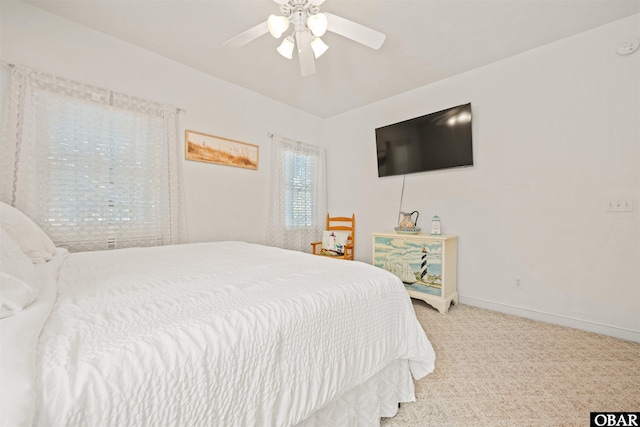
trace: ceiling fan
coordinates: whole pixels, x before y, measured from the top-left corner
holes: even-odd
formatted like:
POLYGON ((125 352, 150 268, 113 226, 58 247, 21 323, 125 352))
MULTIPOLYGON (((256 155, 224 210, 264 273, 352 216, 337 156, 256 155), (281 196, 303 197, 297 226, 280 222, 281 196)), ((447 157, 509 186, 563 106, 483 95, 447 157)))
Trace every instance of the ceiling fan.
POLYGON ((325 0, 274 0, 280 7, 281 16, 270 15, 267 21, 261 23, 241 33, 222 44, 229 49, 239 48, 263 35, 268 32, 276 38, 280 38, 292 25, 294 31, 288 36, 284 38, 277 50, 281 55, 288 59, 292 59, 295 47, 299 58, 301 73, 304 77, 315 73, 315 60, 329 48, 320 38, 327 30, 360 43, 373 49, 380 49, 385 39, 385 34, 355 22, 329 13, 321 13, 319 7, 325 0))

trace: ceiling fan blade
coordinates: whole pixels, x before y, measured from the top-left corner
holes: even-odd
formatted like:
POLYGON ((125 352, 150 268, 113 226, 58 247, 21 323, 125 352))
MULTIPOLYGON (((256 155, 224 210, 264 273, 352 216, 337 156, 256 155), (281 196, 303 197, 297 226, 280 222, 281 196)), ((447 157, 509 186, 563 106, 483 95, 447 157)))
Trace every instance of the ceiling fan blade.
POLYGON ((324 13, 328 21, 328 30, 335 33, 355 41, 376 50, 380 48, 385 40, 386 36, 382 33, 350 20, 325 12, 324 13))
POLYGON ((269 32, 267 22, 265 21, 243 32, 223 43, 223 47, 224 46, 229 49, 236 49, 241 47, 256 39, 261 36, 269 32))
POLYGON ((315 65, 315 60, 314 56, 313 51, 310 44, 314 37, 308 32, 306 31, 297 33, 297 37, 296 44, 298 51, 300 66, 302 76, 306 76, 314 74, 316 70, 315 65))

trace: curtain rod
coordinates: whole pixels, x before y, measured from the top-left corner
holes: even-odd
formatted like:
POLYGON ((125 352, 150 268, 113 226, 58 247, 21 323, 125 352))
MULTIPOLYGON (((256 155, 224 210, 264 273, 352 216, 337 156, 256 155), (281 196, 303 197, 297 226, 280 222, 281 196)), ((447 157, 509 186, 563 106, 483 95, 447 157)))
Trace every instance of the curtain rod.
POLYGON ((272 132, 268 132, 267 134, 269 138, 277 137, 288 140, 289 141, 294 142, 298 144, 303 144, 303 142, 298 140, 291 139, 278 134, 273 134, 272 132))
MULTIPOLYGON (((4 60, 0 60, 0 65, 9 67, 10 68, 14 68, 16 64, 10 63, 4 60)), ((177 112, 180 113, 186 113, 186 111, 184 108, 176 107, 177 112)))

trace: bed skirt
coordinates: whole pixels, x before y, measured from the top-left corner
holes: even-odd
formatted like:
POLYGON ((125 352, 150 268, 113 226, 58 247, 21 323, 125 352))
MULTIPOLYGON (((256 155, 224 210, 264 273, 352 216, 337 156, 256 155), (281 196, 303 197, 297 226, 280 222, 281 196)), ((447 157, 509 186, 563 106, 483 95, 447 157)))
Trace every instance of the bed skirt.
POLYGON ((415 401, 414 384, 407 360, 396 360, 372 378, 341 396, 314 413, 311 417, 300 423, 295 427, 334 427, 347 425, 352 426, 380 426, 380 417, 393 417, 397 413, 398 403, 411 402, 415 401))

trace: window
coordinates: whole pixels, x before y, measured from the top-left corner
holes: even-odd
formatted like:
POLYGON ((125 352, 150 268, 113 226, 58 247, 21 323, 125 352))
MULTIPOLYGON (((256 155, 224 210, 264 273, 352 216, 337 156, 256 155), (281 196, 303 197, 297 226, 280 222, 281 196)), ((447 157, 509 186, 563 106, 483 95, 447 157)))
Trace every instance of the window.
POLYGON ((271 171, 270 204, 267 237, 267 244, 279 247, 310 252, 310 243, 319 239, 325 226, 326 202, 325 152, 322 148, 277 136, 273 136, 271 152, 271 171))
POLYGON ((19 123, 15 147, 13 188, 10 202, 33 218, 49 235, 57 245, 74 250, 93 250, 176 243, 180 237, 179 188, 177 169, 177 112, 175 108, 37 73, 18 67, 12 74, 11 99, 18 99, 10 110, 10 116, 24 117, 23 123, 19 123), (18 80, 18 89, 12 87, 18 80), (27 92, 20 97, 20 90, 27 92))
POLYGON ((313 190, 315 173, 314 170, 316 161, 313 156, 287 151, 285 154, 285 184, 286 188, 285 192, 286 226, 289 228, 296 228, 313 227, 317 224, 316 209, 316 203, 313 190))

